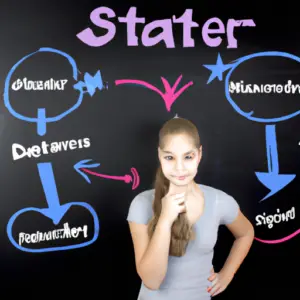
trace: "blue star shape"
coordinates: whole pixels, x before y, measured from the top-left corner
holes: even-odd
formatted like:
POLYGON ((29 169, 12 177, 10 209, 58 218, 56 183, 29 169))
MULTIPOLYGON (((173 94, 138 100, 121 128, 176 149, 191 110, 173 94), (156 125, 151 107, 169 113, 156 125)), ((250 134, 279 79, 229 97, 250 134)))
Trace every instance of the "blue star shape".
POLYGON ((217 63, 214 65, 203 65, 204 67, 208 69, 212 72, 208 80, 207 84, 209 84, 214 78, 218 77, 218 78, 220 82, 223 78, 223 72, 224 72, 229 69, 234 65, 232 64, 230 64, 224 65, 222 60, 220 54, 218 54, 217 63))

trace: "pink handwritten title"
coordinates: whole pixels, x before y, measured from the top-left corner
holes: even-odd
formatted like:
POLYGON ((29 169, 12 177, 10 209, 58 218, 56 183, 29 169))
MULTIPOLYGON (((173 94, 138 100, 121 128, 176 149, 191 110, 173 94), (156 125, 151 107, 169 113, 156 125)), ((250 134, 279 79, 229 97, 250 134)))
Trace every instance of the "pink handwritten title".
MULTIPOLYGON (((192 28, 196 28, 200 25, 193 21, 193 9, 186 9, 183 14, 179 17, 172 16, 172 18, 152 21, 144 26, 141 36, 141 42, 143 46, 150 47, 164 41, 167 48, 175 48, 175 43, 173 33, 173 24, 182 24, 183 28, 183 47, 194 47, 195 43, 191 33, 192 28), (160 33, 155 36, 150 36, 155 29, 160 29, 160 33)), ((237 48, 237 41, 233 34, 236 27, 255 27, 256 25, 252 19, 237 20, 233 19, 228 19, 226 26, 218 17, 213 17, 206 21, 202 28, 202 38, 206 45, 210 47, 217 47, 221 45, 222 41, 222 35, 226 35, 227 41, 227 48, 237 48)), ((102 6, 95 9, 91 12, 90 17, 93 24, 103 29, 107 29, 107 33, 101 36, 96 36, 91 28, 86 28, 77 34, 76 37, 86 44, 93 47, 99 47, 105 45, 114 39, 116 32, 116 27, 114 23, 108 20, 116 17, 115 12, 110 8, 102 6)), ((125 17, 117 17, 118 23, 125 23, 127 26, 127 46, 139 46, 139 39, 136 34, 136 24, 145 24, 145 17, 137 17, 137 7, 131 7, 125 17)))

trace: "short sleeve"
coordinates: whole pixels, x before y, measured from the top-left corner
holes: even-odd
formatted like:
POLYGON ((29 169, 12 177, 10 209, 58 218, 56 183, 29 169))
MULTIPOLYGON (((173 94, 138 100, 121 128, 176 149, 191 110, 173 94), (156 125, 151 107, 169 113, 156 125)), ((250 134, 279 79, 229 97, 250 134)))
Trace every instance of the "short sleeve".
POLYGON ((148 224, 152 216, 152 202, 148 195, 144 192, 139 194, 138 194, 132 201, 130 205, 127 217, 127 221, 129 221, 141 224, 148 224))
POLYGON ((220 224, 223 225, 232 223, 236 218, 238 214, 240 208, 238 203, 237 202, 233 197, 222 191, 219 191, 217 195, 217 201, 219 218, 220 224))

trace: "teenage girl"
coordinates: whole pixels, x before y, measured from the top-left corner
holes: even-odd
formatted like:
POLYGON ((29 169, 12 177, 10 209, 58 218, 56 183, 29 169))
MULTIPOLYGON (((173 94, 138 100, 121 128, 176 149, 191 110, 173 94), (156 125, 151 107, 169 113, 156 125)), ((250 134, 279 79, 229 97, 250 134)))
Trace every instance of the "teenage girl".
POLYGON ((229 284, 248 253, 254 238, 254 230, 252 225, 241 211, 239 205, 233 197, 221 190, 194 181, 202 155, 202 147, 197 128, 191 121, 176 117, 166 122, 159 132, 158 159, 160 163, 156 175, 154 188, 140 193, 131 202, 127 218, 134 247, 136 270, 142 281, 139 293, 138 300, 206 300, 224 291, 229 284), (214 270, 212 263, 214 248, 218 234, 219 225, 226 225, 235 238, 231 251, 223 267, 217 274, 214 270))

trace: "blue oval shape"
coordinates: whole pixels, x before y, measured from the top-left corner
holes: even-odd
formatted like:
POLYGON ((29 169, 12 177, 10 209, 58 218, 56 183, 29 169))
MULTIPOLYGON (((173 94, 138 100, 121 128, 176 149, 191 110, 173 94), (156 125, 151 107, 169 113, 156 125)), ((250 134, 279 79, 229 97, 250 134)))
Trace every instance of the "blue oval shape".
POLYGON ((92 206, 87 203, 83 202, 72 202, 68 203, 71 206, 80 206, 85 208, 90 212, 93 217, 94 223, 94 234, 93 238, 89 241, 83 243, 66 246, 52 247, 43 248, 39 249, 32 249, 19 245, 14 239, 12 235, 12 228, 13 224, 17 217, 26 212, 31 211, 42 213, 43 209, 32 207, 25 208, 20 210, 13 215, 10 219, 7 225, 7 233, 10 241, 14 246, 20 250, 27 252, 39 253, 73 249, 80 248, 87 246, 93 243, 98 237, 100 228, 99 221, 98 217, 95 210, 92 207, 92 206))
POLYGON ((4 94, 4 103, 9 112, 16 118, 28 122, 37 123, 37 131, 39 135, 43 136, 46 132, 46 124, 52 122, 56 122, 60 120, 78 108, 81 104, 83 100, 84 92, 82 89, 78 89, 80 93, 76 102, 74 105, 65 111, 54 117, 46 117, 46 113, 44 108, 38 109, 38 113, 36 118, 32 117, 23 116, 23 115, 15 111, 11 105, 9 96, 10 80, 17 67, 23 63, 27 59, 36 54, 40 52, 48 52, 57 54, 65 57, 68 61, 72 68, 73 79, 77 82, 78 72, 76 63, 74 59, 68 54, 62 51, 52 48, 43 47, 38 50, 27 55, 20 60, 12 67, 7 76, 5 80, 4 94))
POLYGON ((283 116, 276 118, 261 118, 252 116, 255 111, 246 112, 241 109, 235 102, 231 97, 229 90, 229 84, 230 78, 234 70, 242 63, 253 58, 266 56, 267 57, 283 57, 291 59, 296 61, 300 63, 300 58, 296 56, 289 53, 276 51, 267 51, 265 52, 261 52, 248 55, 241 58, 236 61, 238 62, 233 63, 233 67, 230 70, 226 76, 225 81, 225 92, 226 98, 235 110, 236 112, 250 120, 263 123, 273 123, 287 120, 292 118, 300 114, 300 110, 288 115, 283 116))

